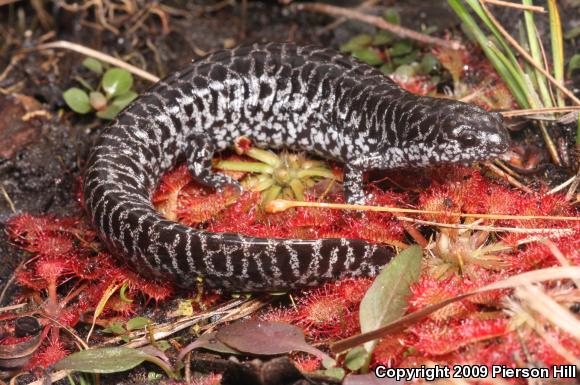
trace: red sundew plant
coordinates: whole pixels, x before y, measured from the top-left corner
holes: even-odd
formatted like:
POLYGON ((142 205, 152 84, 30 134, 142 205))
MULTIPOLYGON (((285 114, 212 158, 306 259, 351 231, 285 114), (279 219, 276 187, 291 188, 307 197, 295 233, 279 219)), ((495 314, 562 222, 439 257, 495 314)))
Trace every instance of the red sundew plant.
POLYGON ((485 314, 473 313, 470 318, 461 318, 449 319, 442 321, 426 321, 418 324, 411 328, 410 333, 414 335, 412 346, 418 353, 429 356, 438 356, 448 354, 459 350, 463 347, 480 341, 494 339, 505 334, 508 330, 508 322, 507 318, 493 318, 495 319, 474 318, 478 316, 485 317, 485 314))
POLYGON ((368 279, 346 279, 341 281, 325 284, 321 287, 303 292, 297 299, 296 308, 280 309, 271 310, 263 316, 264 319, 290 323, 301 327, 308 338, 319 343, 349 336, 359 331, 358 314, 358 305, 372 281, 368 279))
POLYGON ((114 296, 108 301, 103 312, 104 316, 127 316, 136 312, 136 293, 143 293, 147 299, 161 300, 171 295, 171 287, 147 280, 124 268, 109 254, 101 251, 95 232, 80 218, 72 217, 61 219, 48 216, 34 217, 26 214, 12 218, 8 224, 8 233, 13 242, 31 254, 31 258, 23 264, 15 274, 16 280, 23 289, 16 300, 31 298, 38 306, 37 312, 44 327, 42 345, 27 364, 27 368, 46 367, 61 359, 70 352, 69 346, 71 342, 64 334, 59 332, 61 326, 74 327, 82 319, 92 319, 92 313, 108 288, 113 284, 126 285, 125 300, 114 296))
MULTIPOLYGON (((147 280, 124 268, 109 254, 102 250, 94 232, 83 220, 76 218, 61 219, 23 215, 10 221, 9 232, 14 242, 33 256, 17 273, 17 282, 26 289, 20 296, 32 295, 45 313, 65 326, 75 326, 81 318, 88 319, 111 283, 124 284, 128 288, 123 298, 116 295, 109 300, 98 323, 140 314, 138 292, 158 302, 171 294, 171 288, 147 280)), ((216 232, 240 232, 251 236, 297 238, 338 237, 356 238, 401 247, 408 241, 401 223, 392 213, 356 213, 310 208, 298 208, 275 214, 263 212, 260 193, 247 192, 238 197, 217 194, 194 184, 185 166, 179 166, 165 176, 153 197, 153 204, 168 218, 216 232)), ((530 234, 450 229, 434 226, 423 230, 432 236, 420 279, 411 289, 408 312, 416 311, 445 299, 452 298, 510 275, 542 267, 556 266, 562 263, 547 245, 528 241, 530 234)), ((512 314, 505 312, 502 304, 509 290, 482 293, 438 310, 405 331, 380 341, 373 355, 372 364, 405 365, 433 362, 456 362, 477 363, 500 362, 513 365, 515 358, 498 353, 495 361, 486 361, 493 353, 513 348, 512 314)), ((444 214, 460 212, 523 215, 577 215, 577 210, 570 206, 561 195, 524 194, 490 180, 476 170, 455 166, 430 171, 422 180, 430 183, 419 191, 385 192, 371 185, 372 204, 442 211, 442 214, 424 215, 419 218, 442 223, 469 224, 475 221, 444 214)), ((271 309, 261 316, 265 319, 281 321, 301 326, 310 342, 328 343, 360 332, 358 307, 373 279, 347 279, 297 293, 295 307, 271 309)), ((477 221, 477 225, 554 229, 572 229, 573 233, 562 236, 547 236, 571 264, 580 264, 580 226, 569 221, 528 221, 487 219, 477 221)), ((50 320, 45 320, 46 340, 29 365, 41 366, 58 359, 74 347, 50 320)), ((542 358, 547 365, 563 361, 551 345, 528 328, 525 332, 540 352, 534 359, 542 358)), ((343 201, 339 189, 315 186, 305 191, 306 200, 343 201)), ((201 311, 222 299, 218 295, 203 296, 191 304, 201 311)), ((399 186, 412 186, 417 183, 417 175, 408 173, 393 175, 399 186)), ((550 329, 562 346, 577 352, 576 343, 567 336, 550 329)), ((307 360, 303 364, 305 370, 318 368, 320 362, 307 360)))

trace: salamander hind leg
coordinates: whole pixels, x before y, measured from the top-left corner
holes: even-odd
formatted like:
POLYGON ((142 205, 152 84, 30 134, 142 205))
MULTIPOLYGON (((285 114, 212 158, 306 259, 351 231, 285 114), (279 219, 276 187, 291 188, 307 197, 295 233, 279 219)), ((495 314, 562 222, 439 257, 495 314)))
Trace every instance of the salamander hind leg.
POLYGON ((203 136, 198 136, 191 141, 186 151, 188 168, 192 176, 195 180, 203 185, 214 189, 221 192, 228 186, 234 189, 237 193, 241 193, 243 189, 239 182, 226 175, 212 172, 212 159, 215 149, 213 144, 210 139, 203 136))

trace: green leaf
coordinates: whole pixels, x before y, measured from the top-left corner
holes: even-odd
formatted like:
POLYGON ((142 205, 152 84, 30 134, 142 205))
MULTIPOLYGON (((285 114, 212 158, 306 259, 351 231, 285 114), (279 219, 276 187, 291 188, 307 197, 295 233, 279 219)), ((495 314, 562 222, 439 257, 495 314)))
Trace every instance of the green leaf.
POLYGON ((393 74, 395 77, 399 78, 404 81, 408 80, 416 74, 416 69, 413 65, 404 64, 398 67, 397 67, 393 74))
POLYGON ((127 70, 119 68, 111 68, 105 72, 102 81, 102 85, 108 97, 111 97, 121 95, 129 91, 133 84, 133 78, 131 74, 127 70))
POLYGON ((411 42, 407 40, 403 40, 396 43, 388 50, 391 57, 394 57, 406 55, 412 52, 413 50, 413 46, 411 42))
POLYGON ((115 98, 112 103, 114 105, 122 110, 124 108, 130 103, 138 97, 137 93, 133 91, 129 91, 116 97, 115 98))
POLYGON ((126 325, 127 330, 130 331, 144 328, 145 327, 150 323, 149 319, 145 317, 135 317, 128 321, 126 325))
POLYGON ((401 21, 401 18, 399 12, 394 8, 388 8, 384 11, 383 15, 383 19, 389 23, 397 25, 400 25, 401 21))
POLYGON ((76 87, 72 87, 67 90, 63 93, 63 97, 67 105, 74 111, 80 114, 85 114, 91 111, 91 106, 88 94, 81 89, 76 87))
POLYGON ((87 57, 82 63, 83 66, 99 75, 101 75, 103 71, 103 64, 99 60, 89 57, 87 57))
POLYGON ((347 354, 344 361, 344 365, 351 371, 357 371, 363 367, 367 361, 369 354, 363 346, 359 346, 350 350, 347 354))
POLYGON ((172 347, 172 346, 168 341, 164 340, 159 340, 161 341, 157 341, 157 346, 160 350, 164 351, 172 347))
POLYGON ((322 371, 323 375, 330 377, 336 378, 340 380, 341 380, 345 377, 346 373, 344 369, 340 368, 332 368, 322 371))
POLYGON ((128 303, 132 303, 134 301, 126 296, 126 291, 128 287, 128 285, 126 282, 120 289, 119 295, 121 300, 124 302, 128 303))
POLYGON ((361 34, 353 37, 344 44, 340 46, 340 52, 347 53, 352 52, 369 46, 373 42, 373 37, 369 34, 361 34))
POLYGON ((568 68, 567 75, 569 78, 575 70, 579 70, 580 68, 580 54, 576 54, 571 57, 571 58, 568 64, 568 68))
POLYGON ((117 334, 117 335, 121 335, 126 333, 126 331, 123 325, 120 321, 116 321, 111 323, 104 329, 103 328, 103 332, 117 334))
POLYGON ((169 377, 175 379, 176 375, 168 365, 160 359, 143 351, 129 348, 119 347, 105 347, 107 348, 91 349, 85 350, 74 353, 66 357, 54 365, 55 370, 71 370, 92 373, 115 373, 129 370, 139 365, 145 361, 151 362, 164 370, 169 377))
POLYGON ((147 359, 148 355, 138 350, 120 347, 109 347, 105 348, 84 350, 74 353, 66 357, 60 361, 54 366, 56 370, 68 369, 77 371, 93 373, 115 373, 129 370, 139 365, 147 359))
POLYGON ((418 55, 417 51, 414 51, 409 54, 401 57, 399 57, 393 58, 393 64, 398 66, 399 65, 410 64, 416 61, 418 55))
MULTIPOLYGON (((360 305, 360 313, 359 313, 361 329, 362 333, 369 332, 387 324, 403 316, 406 311, 408 304, 408 299, 411 295, 410 286, 419 278, 421 265, 422 253, 422 249, 415 245, 406 249, 396 256, 381 272, 375 279, 373 283, 366 293, 360 305)), ((365 348, 370 354, 373 350, 377 341, 372 341, 365 344, 365 348)))
POLYGON ((383 63, 383 59, 379 53, 375 49, 368 47, 370 48, 365 48, 359 49, 353 52, 353 56, 358 59, 370 65, 375 66, 383 63))
POLYGON ((100 111, 106 108, 107 106, 107 100, 105 96, 100 92, 90 92, 89 97, 90 103, 93 109, 100 111))
POLYGON ((420 71, 425 74, 428 74, 434 71, 438 71, 440 67, 440 63, 438 58, 434 55, 432 54, 427 54, 423 56, 423 57, 420 64, 420 71))
POLYGON ((382 73, 386 75, 390 75, 394 70, 393 64, 388 62, 386 63, 385 63, 379 68, 382 73))
POLYGON ((392 33, 388 31, 384 30, 380 30, 374 37, 372 43, 373 46, 383 45, 391 43, 395 37, 396 36, 392 33))
POLYGON ((115 105, 114 104, 110 104, 105 110, 99 111, 96 113, 97 117, 98 117, 102 119, 111 120, 115 118, 116 116, 122 109, 115 105))

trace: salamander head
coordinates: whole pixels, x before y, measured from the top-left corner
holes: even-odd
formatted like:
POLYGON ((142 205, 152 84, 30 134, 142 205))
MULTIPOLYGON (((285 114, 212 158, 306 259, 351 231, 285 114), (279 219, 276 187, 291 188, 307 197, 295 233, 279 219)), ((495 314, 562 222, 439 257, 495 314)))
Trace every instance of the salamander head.
POLYGON ((470 163, 476 161, 494 158, 506 152, 509 147, 509 137, 500 114, 496 112, 488 112, 477 106, 460 102, 440 99, 435 101, 431 100, 432 106, 427 110, 419 126, 418 134, 414 137, 408 136, 404 139, 403 146, 411 155, 407 158, 410 166, 426 166, 441 163, 470 163))

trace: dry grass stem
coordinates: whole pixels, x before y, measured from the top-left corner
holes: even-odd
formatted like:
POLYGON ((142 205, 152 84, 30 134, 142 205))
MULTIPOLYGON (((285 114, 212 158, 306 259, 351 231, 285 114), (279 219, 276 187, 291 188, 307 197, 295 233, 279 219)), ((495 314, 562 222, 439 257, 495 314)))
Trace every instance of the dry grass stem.
POLYGON ((505 172, 495 165, 491 163, 486 161, 481 163, 491 171, 500 177, 504 179, 510 184, 515 187, 529 194, 533 194, 533 190, 523 184, 512 176, 505 172))
MULTIPOLYGON (((317 31, 316 36, 320 36, 336 28, 348 20, 347 18, 343 17, 336 20, 324 27, 317 31)), ((361 11, 380 2, 380 0, 367 0, 354 8, 354 10, 361 11)))
POLYGON ((470 218, 481 218, 499 220, 533 220, 537 219, 555 221, 580 221, 580 217, 564 216, 519 215, 487 214, 449 212, 429 210, 414 209, 380 206, 333 203, 300 201, 292 201, 281 199, 275 199, 266 205, 265 210, 270 213, 275 213, 284 211, 290 208, 299 207, 310 207, 334 209, 381 212, 401 213, 430 214, 455 217, 470 218))
POLYGON ((527 5, 499 0, 484 0, 485 3, 501 6, 514 8, 524 10, 541 13, 546 13, 546 9, 540 6, 527 5))
POLYGON ((381 29, 387 30, 399 36, 420 42, 421 43, 434 45, 455 50, 464 48, 461 43, 457 41, 451 41, 433 37, 393 24, 387 22, 381 17, 365 14, 352 9, 345 8, 319 3, 301 3, 293 6, 293 8, 300 11, 324 13, 329 15, 342 17, 367 23, 381 29))
POLYGON ((409 217, 399 216, 396 218, 402 221, 411 222, 424 225, 446 228, 472 230, 495 232, 508 232, 526 234, 546 234, 569 235, 573 234, 574 229, 570 228, 544 229, 546 228, 522 228, 490 226, 469 224, 451 224, 428 221, 411 218, 409 217))
POLYGON ((41 50, 58 48, 70 50, 105 62, 117 67, 125 69, 135 75, 152 82, 158 82, 160 78, 148 72, 102 52, 68 41, 60 40, 53 42, 47 43, 36 46, 35 49, 41 50))
POLYGON ((580 107, 575 107, 569 106, 571 107, 561 107, 539 108, 532 108, 524 110, 520 110, 500 111, 504 118, 511 118, 517 116, 528 116, 545 114, 549 114, 567 112, 573 112, 580 111, 580 107))
MULTIPOLYGON (((562 266, 566 267, 568 266, 572 266, 569 261, 552 241, 548 239, 543 239, 542 242, 543 243, 548 247, 554 256, 562 266)), ((576 287, 580 288, 580 280, 573 280, 576 286, 576 287)))
POLYGON ((517 297, 535 312, 540 314, 547 320, 555 326, 568 333, 576 339, 580 341, 580 321, 567 309, 563 307, 555 301, 538 286, 530 285, 526 285, 516 290, 515 295, 517 297))
POLYGON ((549 191, 548 190, 547 195, 551 195, 556 193, 560 191, 573 184, 575 181, 580 179, 580 174, 579 174, 570 178, 563 183, 555 187, 549 191))

